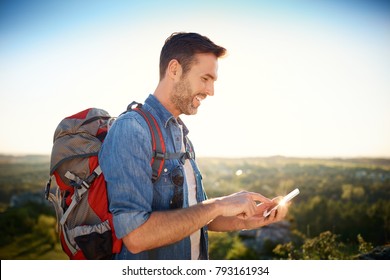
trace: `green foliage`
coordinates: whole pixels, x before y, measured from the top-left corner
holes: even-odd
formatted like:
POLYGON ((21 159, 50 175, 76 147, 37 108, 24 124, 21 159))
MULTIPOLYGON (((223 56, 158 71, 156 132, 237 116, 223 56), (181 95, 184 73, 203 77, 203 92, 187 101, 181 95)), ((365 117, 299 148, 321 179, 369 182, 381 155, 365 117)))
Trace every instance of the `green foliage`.
POLYGON ((32 203, 26 203, 24 207, 12 208, 0 215, 0 219, 1 229, 0 233, 3 238, 1 239, 0 254, 0 259, 67 259, 60 247, 58 236, 56 232, 56 219, 52 215, 50 209, 43 205, 32 203))
POLYGON ((20 236, 16 236, 13 242, 1 247, 0 250, 0 258, 3 260, 54 260, 69 259, 63 251, 59 242, 55 242, 54 246, 44 238, 40 238, 40 236, 32 233, 33 234, 25 234, 20 236))
POLYGON ((256 253, 252 249, 245 246, 236 233, 225 233, 209 232, 209 251, 210 259, 217 260, 222 260, 224 259, 229 260, 252 259, 257 259, 256 253))
POLYGON ((369 252, 374 249, 373 245, 370 243, 365 241, 361 235, 362 234, 358 234, 357 238, 359 245, 359 253, 364 254, 365 254, 369 252))
POLYGON ((317 237, 310 239, 306 240, 302 247, 302 259, 307 260, 333 260, 348 259, 344 252, 345 245, 337 240, 337 236, 329 231, 327 231, 322 233, 317 237))
POLYGON ((0 240, 0 246, 2 246, 13 241, 14 237, 20 235, 27 233, 32 233, 35 225, 39 216, 43 214, 48 215, 52 215, 52 210, 43 205, 32 203, 27 203, 22 207, 18 207, 10 208, 6 211, 0 214, 0 233, 2 237, 0 240))
POLYGON ((280 259, 291 260, 296 260, 300 259, 302 255, 296 248, 293 243, 294 242, 289 242, 285 244, 279 244, 274 248, 273 253, 277 255, 280 259))
POLYGON ((338 236, 328 231, 321 233, 316 237, 306 239, 301 247, 298 246, 292 242, 285 244, 280 244, 274 249, 274 253, 283 259, 290 259, 317 260, 332 260, 351 259, 350 255, 346 252, 346 248, 344 244, 338 240, 338 236))
POLYGON ((231 260, 241 260, 258 259, 255 251, 248 247, 244 245, 240 239, 236 236, 233 241, 233 244, 231 248, 228 252, 226 256, 226 259, 231 260))
POLYGON ((348 248, 343 242, 339 241, 339 237, 329 231, 326 231, 313 238, 307 238, 301 235, 304 241, 302 245, 296 242, 290 242, 286 244, 279 244, 273 251, 280 259, 297 260, 337 260, 354 259, 356 255, 368 253, 374 249, 373 245, 370 243, 365 241, 360 234, 356 237, 359 244, 357 251, 353 248, 348 248))
POLYGON ((56 242, 58 242, 58 236, 56 232, 56 219, 53 217, 45 215, 39 215, 38 220, 37 218, 37 223, 34 225, 33 230, 34 236, 35 234, 38 239, 42 239, 53 248, 55 247, 56 242))
POLYGON ((278 244, 273 250, 276 259, 297 260, 302 259, 302 250, 301 248, 305 241, 307 239, 305 235, 300 232, 296 230, 292 230, 293 241, 283 244, 278 244))
POLYGON ((213 232, 209 232, 209 253, 210 259, 219 260, 226 259, 227 252, 232 248, 234 241, 232 235, 233 234, 225 233, 213 232))

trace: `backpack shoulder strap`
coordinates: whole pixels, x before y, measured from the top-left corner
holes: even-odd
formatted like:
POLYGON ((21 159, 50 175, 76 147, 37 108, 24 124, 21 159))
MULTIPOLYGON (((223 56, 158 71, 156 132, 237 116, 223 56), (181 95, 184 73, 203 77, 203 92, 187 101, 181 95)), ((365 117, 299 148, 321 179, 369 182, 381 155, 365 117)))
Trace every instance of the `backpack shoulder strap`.
POLYGON ((163 169, 166 157, 166 149, 165 144, 161 130, 155 118, 151 113, 147 111, 142 108, 142 104, 136 102, 132 102, 127 108, 127 111, 134 111, 140 114, 145 120, 150 130, 152 138, 152 143, 153 157, 151 161, 152 171, 152 182, 155 183, 160 176, 163 169))
POLYGON ((145 120, 150 130, 152 138, 151 140, 152 142, 153 157, 151 161, 152 171, 152 182, 155 183, 159 178, 161 174, 166 160, 173 159, 179 159, 183 165, 186 159, 195 158, 195 156, 192 144, 186 136, 186 141, 188 142, 190 147, 190 151, 175 153, 170 153, 166 152, 166 148, 163 136, 160 128, 155 117, 151 113, 146 110, 142 109, 142 104, 134 101, 127 107, 127 111, 134 111, 140 114, 145 120))

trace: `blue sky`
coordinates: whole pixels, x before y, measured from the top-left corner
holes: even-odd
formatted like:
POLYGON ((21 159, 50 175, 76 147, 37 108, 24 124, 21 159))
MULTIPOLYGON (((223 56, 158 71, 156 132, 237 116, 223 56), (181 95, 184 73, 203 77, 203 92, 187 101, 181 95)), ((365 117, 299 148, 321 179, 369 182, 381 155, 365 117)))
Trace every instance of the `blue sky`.
POLYGON ((273 155, 325 157, 378 156, 390 157, 390 16, 390 1, 144 1, 0 1, 0 116, 4 120, 0 135, 0 153, 23 154, 29 153, 50 154, 55 127, 62 118, 89 107, 102 107, 115 116, 120 114, 132 100, 143 101, 149 93, 153 93, 158 81, 158 56, 164 41, 174 31, 195 31, 207 36, 228 49, 229 55, 219 62, 219 79, 216 84, 216 95, 203 102, 197 116, 182 117, 190 129, 190 135, 200 156, 266 156, 273 155))

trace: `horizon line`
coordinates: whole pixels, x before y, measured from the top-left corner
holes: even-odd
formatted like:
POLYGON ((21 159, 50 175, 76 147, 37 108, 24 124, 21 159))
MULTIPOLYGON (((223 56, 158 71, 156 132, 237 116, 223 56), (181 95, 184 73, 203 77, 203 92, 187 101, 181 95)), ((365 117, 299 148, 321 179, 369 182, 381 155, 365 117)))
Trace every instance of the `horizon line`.
MULTIPOLYGON (((299 156, 295 155, 280 155, 277 154, 273 155, 264 155, 244 156, 246 155, 240 156, 231 156, 209 155, 201 155, 196 157, 200 158, 229 159, 245 159, 268 158, 279 158, 302 159, 329 159, 327 160, 334 159, 381 159, 390 160, 390 156, 376 156, 374 155, 370 156, 364 155, 366 156, 339 156, 341 155, 335 156, 313 156, 303 155, 299 156)), ((0 152, 0 157, 32 157, 36 156, 37 157, 50 157, 52 154, 38 153, 6 153, 0 152)))

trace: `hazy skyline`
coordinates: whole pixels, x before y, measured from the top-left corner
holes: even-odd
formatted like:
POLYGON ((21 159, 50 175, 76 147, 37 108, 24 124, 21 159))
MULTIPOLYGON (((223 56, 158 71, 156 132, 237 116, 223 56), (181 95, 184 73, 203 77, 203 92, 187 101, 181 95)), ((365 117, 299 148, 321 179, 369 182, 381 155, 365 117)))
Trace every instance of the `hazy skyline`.
POLYGON ((125 110, 127 104, 134 100, 141 102, 153 92, 158 82, 158 63, 160 51, 165 39, 172 33, 178 31, 193 31, 207 36, 216 43, 228 48, 228 56, 219 61, 219 78, 215 85, 215 96, 206 98, 196 116, 184 116, 183 120, 189 128, 198 156, 270 156, 274 155, 314 157, 390 157, 390 13, 389 1, 128 1, 15 1, 7 0, 0 3, 0 116, 4 120, 0 132, 0 153, 13 154, 50 154, 54 131, 61 119, 89 107, 100 107, 115 117, 125 110))

